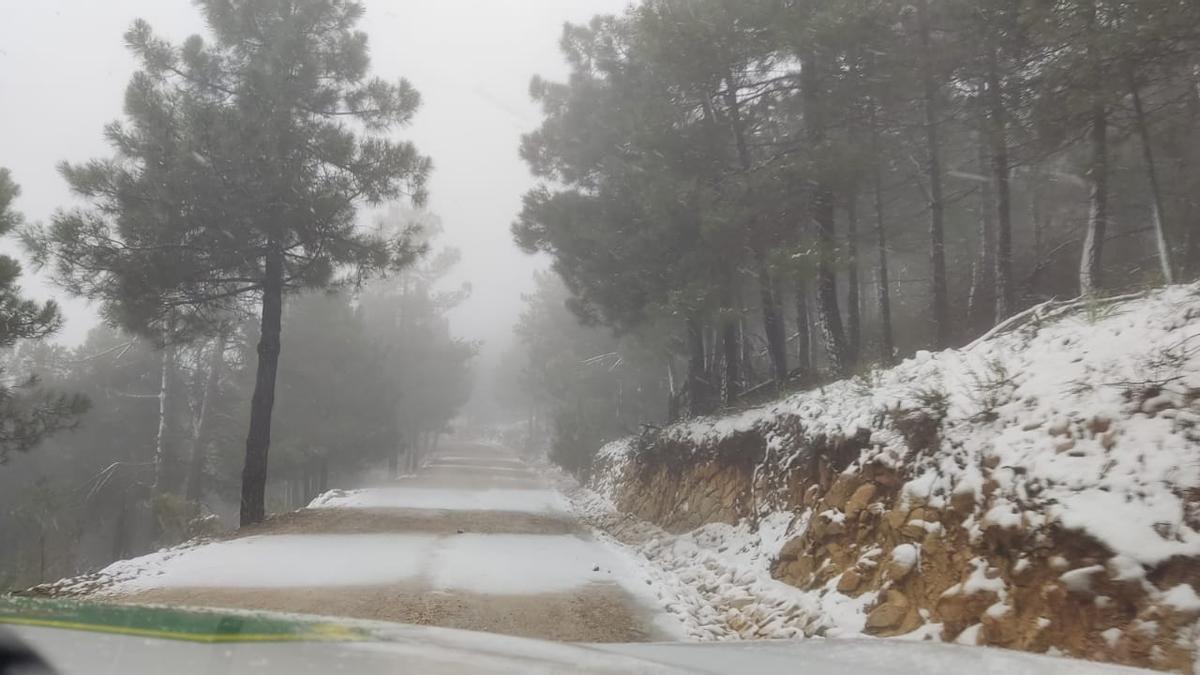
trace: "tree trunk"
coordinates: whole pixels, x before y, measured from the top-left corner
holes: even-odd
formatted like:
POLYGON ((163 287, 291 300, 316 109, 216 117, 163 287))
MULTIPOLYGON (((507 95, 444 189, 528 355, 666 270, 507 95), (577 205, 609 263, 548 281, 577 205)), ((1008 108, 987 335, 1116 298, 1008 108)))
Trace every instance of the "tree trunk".
POLYGON ((930 224, 929 237, 931 312, 934 336, 933 345, 939 349, 947 347, 949 338, 949 325, 944 242, 944 205, 941 158, 939 89, 933 69, 932 29, 930 24, 928 0, 918 0, 917 8, 922 56, 922 77, 927 163, 927 172, 929 180, 929 202, 930 224))
POLYGON ((737 314, 737 331, 741 372, 741 380, 743 384, 743 389, 747 389, 758 383, 759 379, 755 367, 755 352, 753 340, 746 326, 747 322, 746 313, 744 302, 739 294, 737 314))
POLYGON ((886 365, 891 363, 895 356, 895 352, 892 325, 886 227, 883 176, 880 159, 881 155, 877 114, 878 103, 873 103, 870 112, 873 192, 875 216, 875 233, 877 257, 876 282, 876 289, 880 326, 880 354, 882 362, 886 365))
POLYGON ((1167 242, 1164 203, 1159 183, 1153 149, 1144 107, 1134 69, 1131 65, 1128 70, 1128 83, 1134 107, 1136 125, 1142 148, 1146 174, 1152 197, 1152 220, 1163 279, 1166 284, 1174 284, 1174 276, 1169 247, 1167 242))
POLYGON ((691 416, 697 416, 706 415, 712 412, 712 403, 706 366, 706 353, 704 335, 704 326, 697 312, 693 312, 686 321, 687 339, 689 358, 687 376, 687 395, 689 404, 687 413, 691 416))
MULTIPOLYGON (((760 289, 764 329, 773 378, 779 387, 787 380, 786 335, 780 306, 769 269, 766 253, 760 245, 754 245, 756 274, 760 289)), ((740 166, 743 171, 749 173, 753 167, 752 159, 746 139, 737 93, 738 87, 731 72, 726 72, 725 102, 728 109, 733 136, 740 166)), ((746 194, 747 203, 753 201, 753 194, 746 194)), ((754 226, 752 222, 749 228, 754 236, 754 226)), ((711 114, 710 106, 705 114, 711 114)))
POLYGON ((797 366, 803 377, 807 377, 812 372, 811 335, 811 320, 808 299, 808 290, 806 281, 803 273, 798 272, 796 276, 795 304, 796 308, 797 353, 797 366))
POLYGON ((313 487, 314 483, 312 469, 312 458, 306 458, 302 465, 302 476, 301 480, 302 490, 301 503, 309 503, 315 496, 313 493, 313 487))
POLYGON ((112 559, 119 560, 126 557, 128 536, 127 534, 129 517, 129 508, 127 496, 123 494, 119 496, 119 508, 114 525, 113 545, 111 553, 112 559))
POLYGON ((997 49, 989 49, 987 94, 989 133, 989 149, 992 177, 995 188, 996 212, 996 236, 994 280, 995 305, 993 318, 995 325, 1007 318, 1013 313, 1012 250, 1012 212, 1011 179, 1007 133, 1007 115, 997 49))
POLYGON ((198 502, 203 495, 204 468, 207 458, 207 445, 209 440, 211 426, 212 408, 219 394, 219 385, 224 363, 224 354, 227 336, 222 332, 215 339, 195 430, 193 435, 191 456, 185 492, 187 501, 198 502))
POLYGON ((782 387, 787 379, 788 371, 786 349, 786 333, 782 312, 773 280, 768 269, 765 252, 756 251, 757 274, 762 306, 763 321, 771 367, 771 373, 777 387, 782 387))
POLYGON ((1033 183, 1029 188, 1029 213, 1033 234, 1033 245, 1032 256, 1033 260, 1041 260, 1044 247, 1044 232, 1046 228, 1043 200, 1043 188, 1037 183, 1041 177, 1036 171, 1029 182, 1033 183))
POLYGON ((666 365, 668 397, 667 406, 667 416, 666 423, 671 424, 677 421, 680 417, 679 398, 675 383, 675 379, 670 356, 668 356, 666 365))
POLYGON ((1200 143, 1197 139, 1200 134, 1200 62, 1192 66, 1192 82, 1188 89, 1187 104, 1189 127, 1192 131, 1191 136, 1191 152, 1186 154, 1183 174, 1191 176, 1189 183, 1191 194, 1186 201, 1187 209, 1183 268, 1190 279, 1194 279, 1200 271, 1200 153, 1197 149, 1200 143))
POLYGON ((151 493, 156 496, 171 491, 173 487, 175 469, 174 465, 175 461, 171 423, 171 419, 174 408, 173 398, 175 394, 173 385, 176 348, 170 344, 162 348, 160 375, 159 410, 154 459, 154 480, 151 493))
MULTIPOLYGON (((991 292, 995 290, 995 275, 998 269, 993 257, 993 243, 995 232, 995 220, 996 204, 993 179, 989 177, 981 182, 977 239, 978 239, 978 254, 972 266, 971 286, 968 301, 968 324, 972 332, 984 330, 993 324, 995 312, 995 299, 991 292)), ((988 137, 990 131, 980 135, 978 146, 980 171, 982 175, 991 175, 992 168, 990 141, 988 137)))
POLYGON ((1108 175, 1107 114, 1104 104, 1097 99, 1092 108, 1091 131, 1092 157, 1089 169, 1090 193, 1089 198, 1090 208, 1080 267, 1080 295, 1095 295, 1102 287, 1102 252, 1108 217, 1108 175))
POLYGON ((46 577, 46 532, 44 528, 39 531, 39 555, 38 578, 38 582, 39 584, 44 582, 46 577))
MULTIPOLYGON (((835 255, 836 235, 833 193, 826 182, 826 166, 815 165, 812 172, 810 212, 816 231, 818 258, 816 305, 818 325, 831 371, 837 376, 844 376, 848 370, 847 349, 837 298, 835 255)), ((801 72, 804 117, 807 123, 807 140, 810 147, 820 148, 825 145, 826 135, 822 81, 824 64, 821 60, 824 56, 814 49, 804 63, 801 72)))
POLYGON ((846 240, 847 244, 847 326, 847 361, 851 368, 858 362, 861 344, 860 293, 858 262, 858 234, 857 191, 852 191, 848 196, 846 204, 847 224, 846 240))
POLYGON ((838 377, 848 375, 849 361, 838 302, 836 283, 836 270, 834 260, 835 234, 834 199, 831 191, 818 178, 819 184, 814 192, 812 210, 817 232, 819 254, 816 297, 817 320, 824 348, 831 372, 838 377))
POLYGON ((265 516, 265 490, 276 379, 281 348, 281 332, 283 277, 283 254, 278 244, 271 242, 265 257, 265 269, 262 296, 261 333, 257 348, 258 358, 255 386, 252 398, 249 431, 247 436, 245 464, 243 468, 240 525, 245 526, 261 522, 265 516))
POLYGON ((741 392, 740 353, 737 331, 737 318, 734 314, 734 304, 732 300, 733 293, 734 275, 730 273, 727 280, 726 300, 722 309, 721 326, 721 341, 723 368, 722 398, 724 405, 730 405, 735 402, 741 392))
POLYGON ((1096 0, 1089 0, 1086 7, 1088 27, 1088 56, 1094 70, 1091 83, 1090 138, 1092 153, 1088 174, 1090 183, 1089 213, 1079 272, 1080 295, 1091 296, 1103 288, 1102 271, 1103 245, 1105 240, 1108 217, 1108 146, 1107 135, 1108 119, 1103 90, 1106 85, 1105 72, 1096 52, 1099 33, 1096 0))
POLYGON ((535 414, 534 403, 531 401, 528 412, 527 425, 527 437, 525 450, 528 452, 533 452, 535 445, 535 414))

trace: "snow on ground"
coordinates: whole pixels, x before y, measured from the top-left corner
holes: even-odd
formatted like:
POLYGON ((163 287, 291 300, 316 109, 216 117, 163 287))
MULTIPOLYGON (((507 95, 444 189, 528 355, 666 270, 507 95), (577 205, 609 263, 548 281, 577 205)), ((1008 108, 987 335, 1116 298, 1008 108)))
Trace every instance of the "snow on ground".
MULTIPOLYGON (((667 428, 664 433, 698 447, 711 447, 730 434, 768 427, 785 416, 797 416, 807 437, 853 437, 861 428, 871 432, 872 446, 860 459, 902 466, 910 478, 902 493, 941 509, 955 493, 972 491, 981 502, 975 522, 1030 529, 1055 523, 1090 534, 1115 552, 1109 565, 1130 579, 1145 577, 1146 569, 1174 555, 1200 555, 1200 536, 1183 497, 1200 486, 1200 306, 1200 285, 1169 287, 1125 302, 1040 306, 965 349, 919 354, 891 369, 836 383, 724 418, 703 418, 667 428), (913 410, 935 412, 943 404, 942 448, 914 457, 888 417, 913 410), (992 503, 982 503, 984 479, 997 481, 992 503)), ((683 534, 672 534, 618 512, 613 504, 625 467, 637 445, 628 437, 601 448, 597 462, 605 471, 592 477, 591 489, 564 486, 579 514, 623 543, 652 580, 651 589, 696 639, 793 638, 807 631, 831 637, 863 636, 866 611, 877 600, 874 591, 853 599, 836 591, 836 579, 823 588, 805 591, 772 579, 768 567, 786 540, 805 531, 808 514, 760 512, 759 526, 711 524, 683 534)), ((786 467, 790 454, 800 451, 804 439, 767 438, 773 465, 786 467)), ((1193 589, 1177 587, 1163 594, 1166 601, 1193 607, 1193 589)), ((937 639, 941 625, 927 624, 901 640, 937 639)), ((898 562, 919 565, 919 551, 904 549, 898 562)), ((864 553, 882 565, 882 548, 864 553)))
POLYGON ((444 539, 431 566, 432 585, 437 588, 463 590, 482 593, 525 594, 565 591, 592 582, 615 582, 639 590, 631 582, 641 574, 627 560, 617 555, 607 546, 570 535, 465 534, 444 539))
POLYGON ((395 582, 416 576, 433 551, 435 538, 427 535, 265 535, 181 546, 114 563, 97 573, 109 582, 101 592, 107 594, 133 592, 154 588, 189 587, 312 587, 379 584, 395 582))
POLYGON ((499 466, 483 465, 475 463, 457 462, 436 462, 425 465, 424 470, 467 470, 487 474, 489 479, 497 480, 529 478, 531 474, 527 469, 507 466, 499 466))
POLYGON ((968 647, 928 643, 918 644, 889 640, 857 640, 825 640, 756 642, 737 645, 652 644, 594 645, 593 649, 643 658, 704 673, 774 672, 783 673, 801 672, 807 675, 888 675, 898 673, 974 673, 992 675, 1019 673, 1026 675, 1072 675, 1143 672, 1132 668, 1020 652, 996 648, 968 647))
POLYGON ((822 595, 801 590, 772 578, 768 566, 790 533, 800 526, 790 513, 774 513, 761 520, 756 531, 746 522, 736 525, 710 524, 684 534, 671 534, 651 524, 617 513, 608 498, 578 485, 561 471, 547 470, 569 497, 577 514, 598 530, 597 536, 624 552, 649 581, 647 588, 659 604, 682 625, 685 637, 695 640, 723 640, 753 638, 803 638, 805 623, 815 616, 832 616, 837 627, 824 633, 829 636, 849 637, 862 635, 867 609, 876 596, 868 592, 854 599, 830 589, 822 595))
MULTIPOLYGON (((469 464, 475 466, 487 466, 492 467, 497 466, 523 468, 527 465, 521 460, 514 458, 499 456, 455 455, 439 455, 432 456, 431 463, 436 464, 469 464)), ((482 445, 490 445, 485 443, 478 443, 482 445)))
POLYGON ((601 542, 573 535, 520 535, 498 534, 429 535, 409 534, 325 534, 317 535, 263 535, 175 547, 110 565, 88 580, 90 586, 99 586, 101 595, 122 594, 157 588, 281 588, 363 586, 414 582, 440 590, 456 590, 486 594, 527 594, 563 592, 592 583, 616 583, 643 600, 652 600, 643 571, 619 551, 601 542))
POLYGON ((552 490, 540 489, 486 489, 482 490, 397 487, 354 490, 331 490, 319 496, 310 503, 308 508, 397 508, 464 511, 506 511, 536 513, 564 513, 567 509, 567 503, 560 494, 552 490))
MULTIPOLYGON (((997 482, 998 491, 987 517, 999 525, 1033 528, 1054 523, 1087 533, 1135 564, 1151 566, 1175 555, 1200 556, 1200 533, 1189 519, 1183 495, 1200 487, 1200 313, 1200 285, 1174 286, 1119 301, 1082 301, 1038 306, 966 348, 935 353, 921 352, 895 367, 839 382, 727 417, 703 418, 668 428, 664 433, 701 447, 737 432, 765 426, 788 415, 798 418, 807 437, 851 437, 861 429, 870 430, 873 448, 860 459, 904 467, 910 477, 903 494, 941 509, 955 493, 972 492, 979 498, 986 477, 997 482), (942 417, 940 450, 913 458, 899 431, 885 420, 915 411, 942 417)), ((599 455, 612 468, 594 484, 605 501, 634 445, 627 439, 607 445, 599 455)), ((802 451, 803 443, 774 436, 767 445, 778 465, 786 465, 788 454, 802 451)))

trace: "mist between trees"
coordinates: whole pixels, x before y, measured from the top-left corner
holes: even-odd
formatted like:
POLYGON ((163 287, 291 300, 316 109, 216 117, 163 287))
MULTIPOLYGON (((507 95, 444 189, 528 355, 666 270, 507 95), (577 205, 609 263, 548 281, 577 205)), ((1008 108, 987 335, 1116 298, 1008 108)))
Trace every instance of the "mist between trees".
POLYGON ((541 183, 527 194, 512 233, 523 249, 548 253, 564 286, 543 278, 521 322, 528 368, 508 378, 530 388, 526 432, 568 467, 583 474, 602 441, 675 419, 743 406, 890 363, 917 349, 961 345, 1018 311, 1048 298, 1096 295, 1197 277, 1200 261, 1200 5, 1190 0, 900 0, 809 2, 782 0, 641 0, 623 13, 564 28, 561 46, 571 74, 562 83, 535 78, 530 91, 543 108, 542 125, 525 136, 521 153, 541 183), (568 319, 568 311, 594 328, 581 330, 568 319))
MULTIPOLYGON (((430 162, 411 145, 392 138, 415 114, 420 97, 405 80, 391 82, 370 76, 366 36, 356 29, 364 8, 346 0, 197 1, 209 30, 176 46, 157 37, 148 24, 136 20, 124 37, 140 65, 125 91, 125 117, 103 129, 113 155, 77 164, 62 162, 60 172, 85 206, 58 211, 49 223, 23 226, 10 205, 18 190, 7 172, 0 174, 0 219, 5 233, 16 228, 35 263, 69 293, 99 302, 106 323, 74 351, 37 341, 22 342, 8 356, 8 373, 37 373, 39 378, 5 390, 0 410, 0 487, 3 586, 20 586, 70 574, 214 530, 219 516, 248 526, 275 512, 300 507, 330 483, 380 465, 396 473, 430 451, 468 397, 474 345, 451 336, 445 314, 470 292, 438 284, 459 260, 457 251, 437 247, 438 219, 401 204, 421 205, 430 162), (392 204, 367 226, 363 206, 392 204)), ((0 345, 47 336, 60 324, 57 307, 20 300, 15 283, 20 268, 7 257, 0 262, 0 345)))
MULTIPOLYGON (((85 395, 92 409, 79 419, 79 432, 48 437, 34 452, 16 457, 0 470, 0 497, 7 517, 0 519, 0 535, 9 543, 0 553, 1 584, 16 587, 66 576, 186 538, 221 531, 217 518, 237 522, 249 405, 255 383, 258 328, 252 316, 228 324, 221 334, 166 348, 110 326, 95 328, 79 348, 69 349, 43 342, 23 342, 10 354, 6 370, 41 373, 40 386, 85 395)), ((459 259, 455 249, 439 249, 389 279, 370 282, 360 288, 302 293, 288 302, 282 320, 282 358, 277 380, 266 513, 277 513, 302 507, 328 486, 351 484, 372 468, 389 467, 393 475, 431 449, 469 396, 474 345, 452 337, 444 314, 466 296, 467 288, 439 290, 437 285, 459 259)), ((395 210, 381 222, 402 222, 412 215, 395 210)), ((426 216, 423 230, 431 240, 439 226, 426 216)))

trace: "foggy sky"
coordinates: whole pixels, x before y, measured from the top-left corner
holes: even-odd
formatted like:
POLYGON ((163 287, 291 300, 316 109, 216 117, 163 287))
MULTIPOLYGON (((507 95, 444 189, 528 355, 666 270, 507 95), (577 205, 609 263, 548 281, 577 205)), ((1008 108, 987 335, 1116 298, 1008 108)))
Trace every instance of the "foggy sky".
MULTIPOLYGON (((474 295, 451 316, 456 335, 486 342, 481 367, 486 369, 511 338, 511 326, 535 268, 545 263, 520 253, 511 242, 509 227, 532 180, 517 154, 519 135, 536 127, 540 117, 526 90, 534 73, 559 79, 566 72, 557 45, 563 22, 583 22, 595 14, 621 11, 628 0, 364 0, 366 16, 360 26, 369 33, 373 74, 386 78, 407 77, 421 93, 423 102, 412 126, 395 133, 397 137, 411 140, 434 161, 428 208, 441 217, 446 231, 442 242, 460 247, 464 257, 454 282, 469 281, 474 295)), ((124 88, 135 66, 121 36, 135 18, 146 18, 159 34, 175 41, 204 30, 199 13, 187 0, 0 0, 0 166, 8 167, 23 191, 15 206, 29 221, 46 221, 56 208, 75 204, 54 167, 60 160, 80 161, 112 154, 102 139, 102 126, 120 117, 124 88)), ((56 297, 65 306, 67 323, 57 340, 77 345, 96 320, 95 310, 38 280, 28 268, 22 284, 36 298, 56 297)), ((0 248, 15 250, 10 241, 0 248)))

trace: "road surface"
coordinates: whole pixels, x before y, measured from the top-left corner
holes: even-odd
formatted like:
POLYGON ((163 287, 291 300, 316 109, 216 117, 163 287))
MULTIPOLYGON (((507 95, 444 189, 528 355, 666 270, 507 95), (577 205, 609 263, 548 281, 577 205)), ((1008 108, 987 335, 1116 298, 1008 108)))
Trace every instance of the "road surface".
POLYGON ((663 613, 634 562, 599 540, 572 515, 565 499, 510 450, 487 444, 447 443, 419 474, 369 489, 329 493, 309 507, 239 532, 237 537, 168 555, 156 554, 124 563, 115 583, 100 595, 123 602, 272 610, 442 626, 562 641, 623 642, 678 639, 672 620, 663 613))

